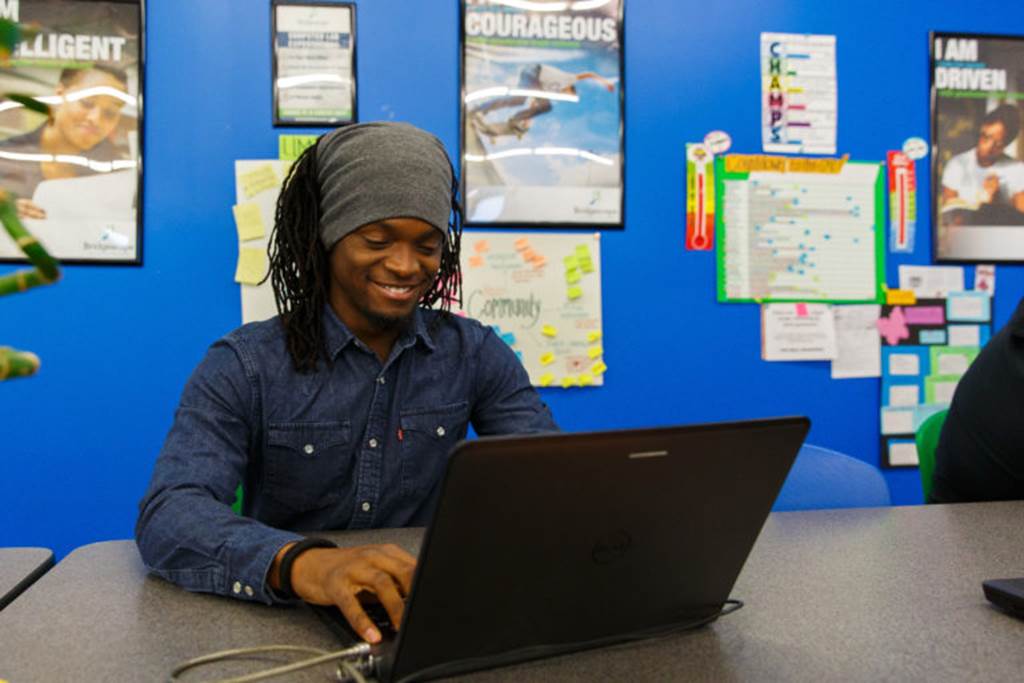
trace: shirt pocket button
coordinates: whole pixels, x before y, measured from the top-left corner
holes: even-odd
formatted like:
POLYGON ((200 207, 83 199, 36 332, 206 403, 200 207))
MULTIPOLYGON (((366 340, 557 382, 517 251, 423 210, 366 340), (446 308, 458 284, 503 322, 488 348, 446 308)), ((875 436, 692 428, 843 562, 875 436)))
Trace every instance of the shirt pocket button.
POLYGON ((306 444, 303 449, 304 451, 307 455, 311 455, 315 452, 315 448, 313 444, 306 444))
POLYGON ((444 437, 446 433, 446 429, 442 426, 438 426, 436 430, 436 433, 438 437, 444 437))

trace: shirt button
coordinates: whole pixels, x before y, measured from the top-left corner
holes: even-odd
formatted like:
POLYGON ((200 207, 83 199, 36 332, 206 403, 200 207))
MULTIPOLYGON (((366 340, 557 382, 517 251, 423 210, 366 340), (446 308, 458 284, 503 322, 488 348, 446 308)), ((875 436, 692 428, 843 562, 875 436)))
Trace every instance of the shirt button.
POLYGON ((247 596, 251 597, 255 594, 251 586, 247 585, 244 588, 244 592, 245 592, 247 596))
POLYGON ((378 376, 377 382, 382 385, 386 383, 386 380, 384 376, 380 376, 379 378, 378 376))
POLYGON ((378 444, 378 442, 375 438, 371 438, 368 443, 371 448, 376 448, 378 444))
POLYGON ((363 502, 361 506, 362 511, 365 512, 369 512, 371 508, 371 506, 369 502, 363 502))
POLYGON ((237 581, 233 583, 232 589, 235 594, 236 594, 240 593, 242 589, 242 586, 240 582, 237 581))
POLYGON ((315 450, 315 448, 313 444, 306 444, 303 449, 306 454, 313 454, 315 450))
POLYGON ((446 431, 443 426, 438 426, 436 430, 437 437, 441 437, 445 436, 446 432, 446 431))

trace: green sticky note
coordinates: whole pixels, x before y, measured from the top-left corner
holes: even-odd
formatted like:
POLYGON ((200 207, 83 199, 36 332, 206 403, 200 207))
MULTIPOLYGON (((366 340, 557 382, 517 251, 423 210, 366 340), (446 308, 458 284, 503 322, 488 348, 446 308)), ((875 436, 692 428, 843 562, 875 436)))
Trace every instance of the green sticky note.
POLYGON ((279 160, 295 160, 307 148, 316 143, 318 136, 312 135, 304 135, 287 134, 283 135, 279 135, 279 160))
POLYGON ((579 268, 579 263, 575 255, 571 255, 567 256, 563 259, 566 271, 579 268))
POLYGON ((580 298, 583 293, 582 289, 578 286, 570 286, 567 292, 569 300, 574 300, 580 298))
POLYGON ((580 273, 577 269, 573 268, 566 271, 565 277, 567 284, 574 284, 580 281, 581 277, 580 273))

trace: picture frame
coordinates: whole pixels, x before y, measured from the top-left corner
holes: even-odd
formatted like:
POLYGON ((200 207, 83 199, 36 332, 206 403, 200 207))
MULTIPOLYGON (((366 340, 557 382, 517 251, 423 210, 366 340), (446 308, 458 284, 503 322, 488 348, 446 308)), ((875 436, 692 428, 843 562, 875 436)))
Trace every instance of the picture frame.
POLYGON ((272 103, 274 127, 335 127, 357 121, 356 56, 356 5, 349 2, 306 2, 298 0, 272 0, 271 9, 272 103))
POLYGON ((534 5, 504 0, 460 0, 461 79, 460 84, 461 187, 466 226, 608 229, 624 228, 625 169, 624 44, 623 0, 565 4, 556 11, 541 11, 534 5))
MULTIPOLYGON (((15 196, 18 212, 27 229, 63 264, 142 265, 143 101, 145 74, 145 12, 143 0, 36 0, 20 3, 14 19, 21 25, 38 25, 38 32, 29 33, 12 55, 10 64, 0 76, 0 186, 15 196), (29 110, 6 94, 27 95, 50 105, 50 116, 29 110)), ((22 262, 26 260, 15 244, 0 240, 0 262, 22 262)))
POLYGON ((1024 124, 1024 36, 944 32, 933 32, 929 34, 932 199, 931 210, 933 230, 932 255, 935 262, 984 263, 1024 263, 1024 136, 1020 135, 1024 124))

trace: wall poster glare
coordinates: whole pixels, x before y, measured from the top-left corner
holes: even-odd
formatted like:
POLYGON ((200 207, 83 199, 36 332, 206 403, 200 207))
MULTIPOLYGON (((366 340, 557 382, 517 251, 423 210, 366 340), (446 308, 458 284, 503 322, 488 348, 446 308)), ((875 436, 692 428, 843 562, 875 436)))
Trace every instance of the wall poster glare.
MULTIPOLYGON (((55 258, 71 263, 141 263, 141 199, 143 30, 142 6, 139 0, 25 0, 3 3, 4 16, 34 30, 24 31, 9 63, 0 72, 0 93, 26 94, 50 105, 50 116, 30 110, 5 95, 0 103, 0 187, 16 196, 17 211, 27 227, 55 258)), ((24 260, 19 248, 8 240, 0 240, 0 260, 24 260)))
POLYGON ((947 33, 931 34, 932 169, 933 191, 932 212, 935 237, 933 248, 935 260, 966 262, 1024 262, 1024 143, 1020 137, 1024 96, 1024 37, 947 33))
POLYGON ((578 0, 574 2, 543 0, 462 0, 462 189, 468 225, 622 227, 623 173, 622 0, 578 0))

